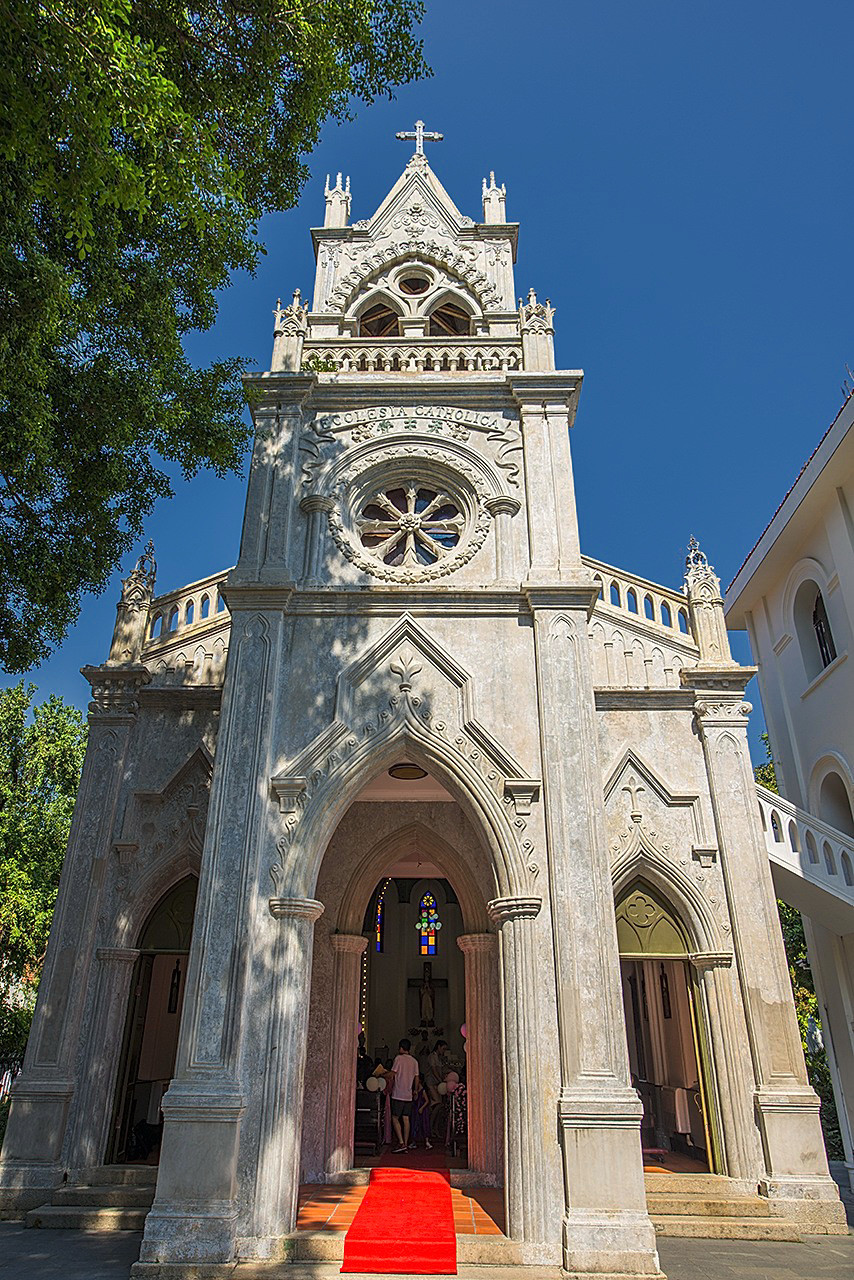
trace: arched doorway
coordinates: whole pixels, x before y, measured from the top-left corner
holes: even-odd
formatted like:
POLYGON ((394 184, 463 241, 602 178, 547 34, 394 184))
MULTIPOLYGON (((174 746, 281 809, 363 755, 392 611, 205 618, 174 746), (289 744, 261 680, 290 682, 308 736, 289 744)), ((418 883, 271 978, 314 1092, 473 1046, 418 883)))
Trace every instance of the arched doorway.
POLYGON ((362 928, 368 944, 363 954, 359 1003, 359 1053, 353 1162, 358 1166, 374 1164, 384 1156, 389 1137, 383 1097, 369 1096, 379 1092, 369 1073, 390 1067, 401 1039, 409 1040, 423 1087, 412 1113, 414 1150, 440 1149, 450 1167, 465 1167, 468 1147, 467 1087, 468 1083, 465 960, 457 941, 465 934, 460 905, 451 883, 427 857, 424 849, 416 849, 398 860, 374 888, 362 928))
POLYGON ((465 1130, 447 1132, 448 1104, 444 1101, 436 1133, 442 1151, 449 1139, 450 1167, 476 1170, 478 1185, 503 1186, 503 1088, 498 934, 486 908, 494 881, 488 849, 456 800, 435 777, 420 768, 421 778, 395 781, 390 769, 367 783, 342 816, 325 850, 314 893, 325 909, 315 925, 300 1180, 305 1183, 347 1180, 352 1169, 376 1156, 356 1112, 358 1037, 372 1062, 392 1060, 404 1036, 423 1065, 441 1038, 449 1043, 443 1072, 456 1070, 465 1086, 465 1130))
POLYGON ((107 1156, 107 1163, 157 1163, 162 1129, 160 1103, 174 1073, 198 881, 190 874, 167 892, 151 912, 138 937, 139 955, 135 963, 118 1076, 114 1114, 107 1156))
POLYGON ((622 894, 617 903, 616 914, 625 1018, 632 1082, 643 1102, 642 1142, 645 1165, 680 1172, 721 1172, 705 1029, 700 1010, 701 995, 694 968, 687 962, 693 947, 681 919, 660 892, 638 878, 622 894))

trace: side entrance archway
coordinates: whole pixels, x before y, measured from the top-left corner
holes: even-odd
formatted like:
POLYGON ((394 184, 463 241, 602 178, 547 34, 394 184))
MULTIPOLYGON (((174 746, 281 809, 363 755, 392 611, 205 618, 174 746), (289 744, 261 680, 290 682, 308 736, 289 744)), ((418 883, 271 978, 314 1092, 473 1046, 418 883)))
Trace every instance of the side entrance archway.
POLYGON ((151 912, 140 933, 122 1045, 115 1104, 106 1159, 108 1163, 157 1163, 162 1129, 160 1103, 174 1073, 198 883, 195 876, 187 876, 165 894, 151 912))
POLYGON ((681 1172, 722 1172, 711 1065, 706 1032, 702 992, 696 971, 688 961, 692 950, 688 932, 674 909, 659 891, 639 878, 626 888, 617 902, 616 914, 624 1008, 632 1081, 643 1102, 642 1142, 645 1165, 681 1172))

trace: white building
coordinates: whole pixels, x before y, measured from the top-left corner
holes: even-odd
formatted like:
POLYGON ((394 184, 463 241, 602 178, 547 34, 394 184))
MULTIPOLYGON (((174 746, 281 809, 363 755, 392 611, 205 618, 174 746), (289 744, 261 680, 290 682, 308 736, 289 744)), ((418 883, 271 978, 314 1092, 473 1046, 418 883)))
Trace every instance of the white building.
POLYGON ((760 796, 779 895, 803 913, 813 974, 820 1003, 849 1176, 853 1179, 852 1126, 854 1115, 854 679, 854 399, 850 396, 797 478, 726 593, 727 626, 747 630, 759 670, 760 685, 780 791, 791 805, 774 807, 772 797, 760 796))
POLYGON ((121 1185, 143 1139, 161 1147, 136 1277, 229 1274, 233 1260, 307 1256, 296 1232, 298 1186, 364 1180, 354 1145, 357 1026, 373 1049, 408 1033, 425 1049, 440 1027, 467 1064, 467 1154, 452 1180, 503 1189, 505 1233, 483 1261, 563 1265, 571 1276, 659 1276, 654 1227, 667 1192, 644 1187, 644 1151, 710 1182, 697 1201, 719 1205, 733 1195, 767 1237, 845 1230, 802 1054, 748 754, 744 689, 753 672, 731 659, 717 576, 695 546, 682 590, 665 588, 581 554, 569 440, 583 377, 554 367, 553 309, 531 294, 517 306, 513 277, 518 227, 506 221, 504 187, 484 181, 481 221, 462 215, 429 167, 417 127, 415 154, 373 217, 350 224, 350 183, 328 186, 312 301, 277 308, 272 369, 252 379, 256 440, 236 568, 153 599, 153 565, 144 560, 126 581, 109 660, 84 672, 94 686, 89 745, 36 1017, 0 1163, 0 1196, 8 1212, 88 1194, 72 1186, 121 1185), (444 924, 437 944, 417 921, 433 909, 444 924))

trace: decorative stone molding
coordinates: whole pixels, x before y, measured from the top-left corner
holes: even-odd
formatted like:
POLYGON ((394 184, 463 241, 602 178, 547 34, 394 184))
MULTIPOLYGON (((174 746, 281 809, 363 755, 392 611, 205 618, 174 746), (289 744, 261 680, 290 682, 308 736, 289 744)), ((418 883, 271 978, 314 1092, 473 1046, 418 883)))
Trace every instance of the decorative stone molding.
POLYGON ((733 963, 733 953, 724 951, 718 952, 697 952, 689 955, 688 959, 690 963, 697 971, 701 973, 709 969, 731 967, 733 963))
POLYGON ((138 710, 140 689, 151 681, 151 675, 146 667, 138 664, 128 664, 123 666, 84 666, 80 671, 92 687, 93 699, 88 708, 92 719, 124 720, 135 718, 138 710))
POLYGON ((278 801, 280 814, 290 814, 296 811, 307 788, 307 779, 303 777, 285 777, 279 776, 271 779, 271 791, 278 801))
POLYGON ((117 614, 108 665, 138 662, 145 641, 148 612, 154 589, 157 569, 153 543, 150 539, 144 550, 126 579, 123 580, 121 597, 117 607, 117 614))
POLYGON ((542 904, 542 899, 535 897, 508 897, 491 900, 487 905, 488 913, 495 923, 502 925, 509 921, 513 921, 521 919, 533 919, 539 914, 542 904))
POLYGON ((100 947, 96 949, 96 957, 99 962, 104 963, 108 963, 127 964, 134 963, 141 953, 138 949, 132 948, 106 947, 100 947))
POLYGON ((303 345, 308 326, 308 304, 302 304, 300 290, 295 289, 291 303, 287 308, 282 308, 280 299, 274 311, 274 337, 271 372, 283 371, 295 372, 300 370, 303 345))
POLYGON ((537 779, 506 779, 504 783, 504 796, 511 799, 514 805, 516 814, 520 816, 527 816, 531 813, 533 803, 539 800, 541 791, 541 781, 537 779))
POLYGON ((708 845, 692 845, 692 857, 695 861, 699 862, 701 866, 707 868, 713 865, 717 861, 718 851, 716 846, 708 845))
POLYGON ((271 915, 276 919, 300 919, 315 922, 325 910, 324 904, 314 899, 300 898, 275 897, 269 899, 268 904, 271 915))
POLYGON ((752 704, 739 698, 732 700, 724 700, 708 701, 699 699, 695 701, 694 708, 696 720, 701 733, 716 728, 746 727, 748 718, 752 710, 752 704))

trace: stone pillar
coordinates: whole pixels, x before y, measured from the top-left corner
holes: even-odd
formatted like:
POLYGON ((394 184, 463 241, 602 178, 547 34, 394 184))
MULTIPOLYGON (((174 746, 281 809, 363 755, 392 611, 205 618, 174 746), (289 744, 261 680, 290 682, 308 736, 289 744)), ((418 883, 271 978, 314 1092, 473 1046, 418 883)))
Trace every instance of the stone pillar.
POLYGON ((456 943, 465 956, 465 996, 468 1111, 468 1167, 484 1174, 490 1184, 500 1185, 503 1179, 502 1138, 502 1090, 497 1069, 496 1030, 500 1025, 493 968, 497 938, 493 933, 459 935, 456 943))
POLYGON ((539 1068, 537 1048, 541 1041, 537 1011, 537 952, 535 922, 541 908, 541 899, 534 897, 508 897, 494 900, 488 906, 490 917, 501 928, 501 956, 503 972, 504 1039, 507 1135, 505 1192, 508 1234, 513 1240, 537 1244, 547 1242, 554 1233, 554 1223, 550 1222, 549 1197, 542 1140, 548 1124, 537 1079, 539 1068))
POLYGON ((564 1166, 563 1266, 572 1273, 660 1274, 653 1227, 647 1214, 640 1139, 642 1104, 630 1084, 612 884, 603 817, 603 777, 599 758, 587 616, 597 598, 598 588, 580 567, 574 586, 530 586, 526 592, 534 620, 549 886, 556 981, 561 1083, 558 1117, 564 1166))
POLYGON ((753 1178, 761 1156, 752 1109, 752 1075, 750 1057, 744 1042, 743 1019, 734 1015, 730 956, 694 955, 689 960, 700 977, 706 1010, 696 1009, 698 1019, 706 1014, 709 1038, 710 1077, 705 1080, 706 1090, 714 1096, 707 1100, 707 1106, 714 1107, 718 1114, 723 1167, 714 1171, 749 1182, 753 1178))
POLYGON ((271 963, 278 931, 259 895, 259 882, 270 874, 258 865, 266 850, 259 832, 268 804, 257 783, 267 767, 274 667, 281 640, 280 618, 240 609, 232 612, 231 640, 186 983, 175 1076, 161 1104, 165 1120, 156 1196, 146 1222, 140 1256, 143 1263, 229 1262, 234 1258, 238 1225, 237 1174, 243 1116, 257 1054, 270 1014, 271 963))
POLYGON ((762 1189, 786 1215, 833 1229, 844 1217, 835 1186, 829 1175, 819 1120, 819 1100, 808 1084, 766 849, 760 825, 746 731, 750 704, 742 702, 744 686, 753 668, 694 669, 684 677, 696 689, 695 716, 704 751, 751 1055, 755 1085, 754 1104, 761 1135, 765 1168, 762 1189))
POLYGON ((357 1027, 358 1023, 361 958, 367 946, 368 939, 361 935, 333 934, 330 939, 334 953, 333 968, 329 1087, 326 1129, 326 1173, 331 1176, 341 1174, 352 1167, 353 1155, 355 1086, 358 1042, 357 1027))
POLYGON ((144 668, 128 664, 121 667, 89 667, 82 669, 93 688, 88 742, 33 1024, 22 1073, 13 1087, 11 1108, 0 1163, 0 1209, 14 1211, 44 1202, 43 1189, 58 1184, 65 1166, 66 1123, 80 1063, 87 1060, 79 1052, 82 1019, 94 956, 95 936, 109 860, 115 835, 116 814, 129 742, 136 718, 138 689, 151 678, 144 668))
POLYGON ((67 1146, 67 1164, 71 1169, 82 1170, 104 1163, 109 1137, 109 1128, 114 1106, 116 1083, 134 965, 140 954, 137 949, 105 947, 96 950, 98 966, 92 1022, 87 1039, 97 1048, 97 1053, 90 1056, 88 1068, 81 1080, 73 1102, 69 1140, 67 1146))
POLYGON ((515 571, 510 520, 520 509, 520 503, 515 499, 504 495, 487 500, 486 506, 493 518, 493 525, 495 544, 495 586, 511 586, 518 589, 518 576, 515 571))
POLYGON ((271 898, 270 911, 280 924, 271 966, 274 977, 267 1037, 265 1083, 252 1218, 256 1257, 273 1256, 280 1250, 282 1238, 295 1228, 297 1210, 303 1101, 307 1047, 307 1029, 310 997, 314 923, 325 909, 319 901, 303 898, 271 898))
POLYGON ((301 500, 300 507, 308 516, 308 526, 306 538, 303 585, 308 587, 319 585, 319 562, 322 538, 322 517, 333 508, 334 504, 331 498, 319 495, 311 495, 301 500))

